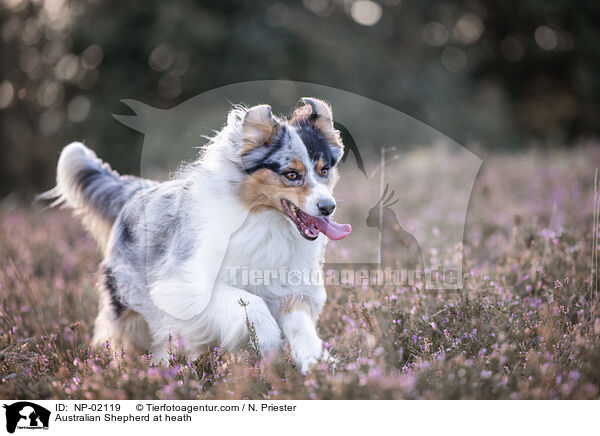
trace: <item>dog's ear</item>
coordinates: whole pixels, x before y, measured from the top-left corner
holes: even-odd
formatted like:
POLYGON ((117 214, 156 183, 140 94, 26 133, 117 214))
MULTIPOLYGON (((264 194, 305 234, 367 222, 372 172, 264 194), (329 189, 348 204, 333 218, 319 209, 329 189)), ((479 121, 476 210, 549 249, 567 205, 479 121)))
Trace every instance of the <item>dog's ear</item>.
POLYGON ((334 126, 333 116, 331 106, 326 102, 317 98, 305 97, 298 102, 297 108, 293 113, 290 123, 295 124, 309 123, 320 130, 332 146, 343 149, 343 144, 341 140, 340 133, 334 126))
POLYGON ((242 154, 246 154, 255 148, 265 145, 276 131, 279 123, 276 117, 273 116, 271 106, 264 104, 251 107, 247 110, 243 120, 242 137, 243 144, 242 147, 242 154))
POLYGON ((327 102, 319 99, 308 97, 304 97, 298 102, 299 108, 295 111, 294 116, 296 114, 311 118, 311 121, 320 123, 324 127, 329 125, 333 126, 333 119, 331 107, 327 102))

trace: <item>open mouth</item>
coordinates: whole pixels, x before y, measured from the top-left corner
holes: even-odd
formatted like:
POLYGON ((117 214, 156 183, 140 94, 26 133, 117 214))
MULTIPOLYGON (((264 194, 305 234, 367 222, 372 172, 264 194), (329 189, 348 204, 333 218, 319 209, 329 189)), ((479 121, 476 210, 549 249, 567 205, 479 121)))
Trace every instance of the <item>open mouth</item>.
POLYGON ((295 225, 302 236, 308 240, 314 240, 322 233, 329 238, 335 240, 342 239, 350 234, 352 227, 348 224, 340 224, 326 217, 318 217, 308 214, 288 200, 282 199, 281 201, 285 212, 295 225))

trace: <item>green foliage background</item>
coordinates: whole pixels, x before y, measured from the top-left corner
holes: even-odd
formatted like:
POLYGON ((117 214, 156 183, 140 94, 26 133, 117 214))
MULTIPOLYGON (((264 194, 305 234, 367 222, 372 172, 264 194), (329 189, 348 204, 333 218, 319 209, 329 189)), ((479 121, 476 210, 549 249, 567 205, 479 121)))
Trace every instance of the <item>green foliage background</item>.
POLYGON ((494 1, 382 0, 362 3, 381 14, 373 25, 363 25, 355 0, 305 0, 301 2, 240 1, 213 1, 21 0, 1 1, 0 102, 1 112, 0 197, 13 192, 28 195, 51 186, 58 152, 68 141, 83 140, 120 171, 136 172, 143 137, 115 121, 110 113, 128 113, 119 100, 127 97, 168 109, 198 94, 222 85, 251 80, 286 79, 327 85, 367 96, 418 118, 462 144, 512 150, 534 144, 572 146, 583 138, 596 137, 600 128, 600 57, 598 52, 600 4, 592 1, 571 2, 554 0, 494 1))

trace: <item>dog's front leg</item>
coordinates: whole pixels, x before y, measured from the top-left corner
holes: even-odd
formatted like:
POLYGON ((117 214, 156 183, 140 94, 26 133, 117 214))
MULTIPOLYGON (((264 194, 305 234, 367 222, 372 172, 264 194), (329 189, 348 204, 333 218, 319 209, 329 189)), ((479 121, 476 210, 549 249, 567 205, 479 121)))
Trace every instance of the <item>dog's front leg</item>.
POLYGON ((323 357, 322 341, 318 336, 316 329, 315 322, 309 314, 309 313, 303 310, 295 310, 280 317, 280 322, 283 332, 289 343, 292 356, 300 368, 304 375, 323 357))

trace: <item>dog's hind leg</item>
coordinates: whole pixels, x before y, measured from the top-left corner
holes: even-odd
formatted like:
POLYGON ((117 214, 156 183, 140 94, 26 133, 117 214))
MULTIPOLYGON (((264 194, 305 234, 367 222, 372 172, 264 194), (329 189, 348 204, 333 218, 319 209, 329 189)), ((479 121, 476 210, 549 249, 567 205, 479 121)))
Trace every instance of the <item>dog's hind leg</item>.
POLYGON ((150 343, 150 336, 147 322, 145 320, 141 314, 130 309, 127 309, 119 316, 116 322, 116 328, 117 328, 123 350, 130 354, 138 356, 147 351, 150 343))
POLYGON ((111 304, 103 304, 101 301, 101 308, 95 322, 94 333, 91 346, 102 347, 108 342, 114 351, 123 351, 132 357, 136 357, 142 354, 149 348, 150 342, 150 338, 148 326, 142 315, 130 309, 126 309, 117 315, 111 304))

